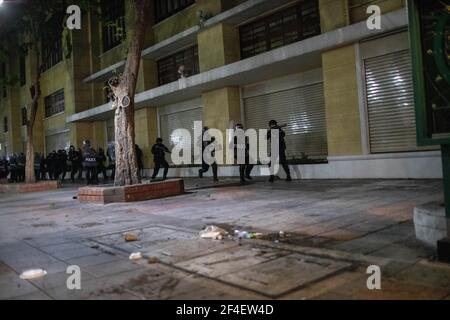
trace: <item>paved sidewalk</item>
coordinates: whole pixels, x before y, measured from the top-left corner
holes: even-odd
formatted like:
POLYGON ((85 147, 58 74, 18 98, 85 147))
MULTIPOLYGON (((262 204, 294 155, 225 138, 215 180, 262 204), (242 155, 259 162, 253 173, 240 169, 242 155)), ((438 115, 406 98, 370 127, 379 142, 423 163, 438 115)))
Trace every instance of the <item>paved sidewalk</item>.
POLYGON ((277 181, 274 185, 258 179, 245 186, 238 185, 236 179, 227 179, 215 184, 206 178, 186 180, 187 193, 182 196, 130 204, 81 204, 72 198, 76 195, 76 187, 69 184, 59 191, 30 194, 0 194, 0 299, 380 299, 450 299, 450 266, 434 262, 433 251, 415 241, 412 211, 415 206, 442 198, 442 181, 391 180, 295 181, 291 183, 277 181), (208 225, 220 226, 232 232, 236 229, 264 233, 263 239, 238 240, 225 238, 221 241, 200 239, 198 232, 208 225), (379 265, 382 272, 382 290, 368 291, 366 270, 369 265, 379 265), (82 290, 68 291, 66 270, 69 265, 78 265, 82 272, 82 290), (43 268, 49 273, 43 278, 31 281, 20 280, 19 273, 31 268, 43 268), (125 232, 137 233, 139 241, 126 243, 122 237, 125 232), (145 258, 132 263, 128 258, 131 253, 140 251, 145 258), (156 257, 160 263, 148 264, 149 257, 156 257))

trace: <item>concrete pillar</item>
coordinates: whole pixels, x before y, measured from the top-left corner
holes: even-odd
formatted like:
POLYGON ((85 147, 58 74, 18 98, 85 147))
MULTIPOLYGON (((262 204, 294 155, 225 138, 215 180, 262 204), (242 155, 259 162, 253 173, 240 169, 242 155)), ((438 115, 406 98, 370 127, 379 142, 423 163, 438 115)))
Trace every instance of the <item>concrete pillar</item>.
POLYGON ((226 87, 224 88, 203 93, 202 97, 203 107, 203 122, 204 126, 221 130, 225 135, 226 130, 230 128, 230 123, 232 120, 235 124, 241 122, 241 115, 240 92, 238 87, 226 87))
POLYGON ((356 71, 355 51, 353 46, 348 46, 327 52, 322 55, 326 112, 329 156, 362 155, 361 131, 359 105, 356 71))
POLYGON ((143 152, 144 156, 144 168, 153 168, 153 157, 151 153, 151 148, 155 142, 158 136, 157 119, 157 112, 156 108, 144 108, 135 111, 135 140, 143 152))
POLYGON ((158 87, 158 73, 157 64, 155 60, 151 59, 141 59, 140 69, 139 72, 136 89, 137 93, 149 90, 158 87))
POLYGON ((234 26, 226 24, 220 24, 202 31, 198 35, 198 44, 200 67, 200 72, 204 72, 239 60, 240 56, 240 50, 238 28, 234 26))
POLYGON ((349 20, 349 15, 348 0, 319 0, 320 15, 321 23, 321 28, 323 33, 331 31, 348 25, 350 21, 349 20))

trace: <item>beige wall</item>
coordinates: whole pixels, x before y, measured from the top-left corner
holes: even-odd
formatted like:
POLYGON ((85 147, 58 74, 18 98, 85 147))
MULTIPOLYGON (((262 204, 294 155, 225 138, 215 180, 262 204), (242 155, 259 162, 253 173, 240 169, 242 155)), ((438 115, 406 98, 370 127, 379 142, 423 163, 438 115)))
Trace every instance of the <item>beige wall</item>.
POLYGON ((139 146, 143 152, 144 156, 144 167, 149 168, 153 167, 153 158, 151 152, 151 148, 155 142, 158 136, 157 117, 157 108, 143 108, 145 109, 140 109, 135 112, 135 127, 136 139, 135 141, 139 146))
POLYGON ((354 45, 325 52, 322 57, 326 112, 329 156, 358 155, 362 154, 361 134, 358 91, 357 86, 355 52, 354 45))
POLYGON ((205 126, 218 129, 225 133, 226 130, 230 128, 230 123, 232 120, 235 124, 241 121, 241 115, 240 92, 238 87, 225 87, 225 88, 203 93, 202 97, 203 109, 203 122, 205 126))

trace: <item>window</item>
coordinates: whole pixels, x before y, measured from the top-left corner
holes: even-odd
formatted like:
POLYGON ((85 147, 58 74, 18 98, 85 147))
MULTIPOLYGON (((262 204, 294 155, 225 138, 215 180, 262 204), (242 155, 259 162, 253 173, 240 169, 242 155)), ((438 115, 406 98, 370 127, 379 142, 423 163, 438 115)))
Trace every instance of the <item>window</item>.
POLYGON ((184 66, 184 73, 185 77, 194 75, 199 73, 199 66, 198 47, 197 45, 178 52, 168 57, 162 59, 158 61, 158 73, 159 85, 161 85, 175 81, 180 78, 179 72, 180 66, 184 66))
MULTIPOLYGON (((6 65, 4 62, 1 64, 0 73, 0 81, 6 82, 6 65)), ((7 96, 7 89, 5 84, 3 84, 0 88, 2 92, 2 93, 1 97, 6 98, 7 96)))
POLYGON ((62 89, 51 95, 46 97, 45 100, 45 116, 48 117, 65 111, 65 109, 64 90, 62 89))
POLYGON ((62 35, 59 37, 57 37, 56 41, 49 43, 43 43, 42 46, 42 70, 43 72, 49 69, 57 64, 63 60, 62 39, 62 35))
POLYGON ((19 75, 20 85, 23 86, 26 84, 26 64, 25 57, 23 56, 20 57, 19 68, 19 75))
POLYGON ((124 0, 103 0, 101 3, 101 8, 103 23, 102 22, 103 53, 117 46, 122 43, 126 36, 125 21, 125 5, 124 0))
POLYGON ((27 109, 28 108, 24 107, 21 109, 22 125, 22 126, 26 126, 27 125, 28 117, 27 113, 27 109))
POLYGON ((8 131, 8 118, 6 117, 4 117, 4 133, 7 133, 8 131))
POLYGON ((155 16, 156 22, 159 22, 169 17, 195 3, 195 0, 156 0, 155 12, 155 16))
POLYGON ((320 34, 320 18, 317 0, 305 0, 294 6, 268 16, 240 27, 240 35, 241 55, 242 59, 257 55, 307 38, 320 34))

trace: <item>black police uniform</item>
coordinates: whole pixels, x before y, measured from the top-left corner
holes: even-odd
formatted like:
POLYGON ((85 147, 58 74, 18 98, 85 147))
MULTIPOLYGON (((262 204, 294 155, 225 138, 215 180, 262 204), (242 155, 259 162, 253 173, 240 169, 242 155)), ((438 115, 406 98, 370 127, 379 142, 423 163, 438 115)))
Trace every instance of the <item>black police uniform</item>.
POLYGON ((98 165, 97 160, 97 155, 94 149, 88 145, 83 146, 83 168, 85 169, 86 175, 87 184, 93 184, 98 183, 98 179, 97 168, 98 165))
POLYGON ((152 176, 152 180, 154 180, 157 176, 161 167, 165 168, 164 169, 163 178, 165 180, 167 176, 168 172, 169 166, 168 162, 165 159, 165 152, 170 153, 170 151, 165 145, 161 143, 157 143, 152 147, 151 151, 154 156, 154 162, 155 166, 154 171, 152 176))
POLYGON ((9 165, 10 177, 10 181, 11 183, 15 183, 18 182, 18 170, 17 159, 16 155, 11 155, 9 159, 9 165))
POLYGON ((138 173, 140 177, 142 176, 142 172, 144 168, 143 159, 143 153, 139 146, 137 145, 135 145, 136 155, 138 168, 139 172, 138 173))
POLYGON ((57 157, 56 151, 52 151, 47 157, 46 162, 48 174, 50 180, 54 180, 57 178, 55 174, 56 165, 57 157))
POLYGON ((5 179, 7 176, 7 162, 5 158, 1 157, 0 158, 0 179, 5 179))
MULTIPOLYGON (((249 139, 246 135, 245 140, 245 163, 243 164, 239 164, 240 178, 241 182, 244 183, 246 178, 250 180, 252 179, 251 177, 251 173, 254 167, 254 165, 250 163, 250 159, 249 150, 250 148, 249 139)), ((234 158, 237 162, 238 158, 238 151, 239 153, 238 144, 238 137, 234 136, 234 158)))
MULTIPOLYGON (((279 130, 279 162, 283 168, 286 173, 287 177, 287 180, 290 181, 291 179, 291 175, 289 166, 287 162, 286 151, 286 145, 285 138, 286 134, 282 129, 281 127, 274 128, 279 130)), ((271 132, 270 129, 267 135, 268 140, 271 141, 271 132)), ((271 182, 274 181, 274 175, 271 175, 270 180, 271 182)), ((271 166, 271 164, 268 165, 271 166)))
POLYGON ((74 184, 75 180, 75 176, 78 172, 78 179, 81 180, 82 176, 82 156, 81 151, 77 151, 73 146, 69 151, 68 156, 68 160, 70 161, 71 165, 71 180, 74 184))
POLYGON ((22 152, 17 158, 17 172, 18 182, 24 182, 25 180, 25 174, 26 158, 24 154, 22 152))
POLYGON ((107 176, 105 163, 107 159, 105 154, 104 150, 100 148, 99 151, 97 158, 98 164, 98 169, 99 173, 102 173, 104 181, 105 180, 107 180, 107 176))
MULTIPOLYGON (((203 155, 206 148, 211 144, 215 142, 215 138, 213 136, 210 141, 202 141, 202 167, 199 171, 199 177, 202 178, 204 173, 208 172, 208 171, 211 166, 213 173, 213 177, 214 181, 218 181, 218 166, 216 162, 210 165, 204 161, 203 155)), ((213 150, 212 156, 215 157, 215 153, 213 150)))

